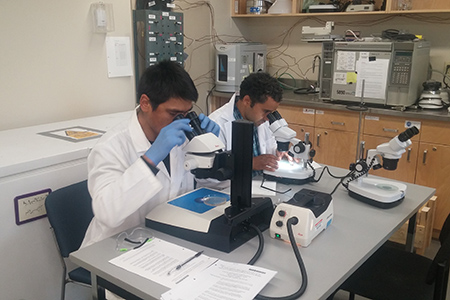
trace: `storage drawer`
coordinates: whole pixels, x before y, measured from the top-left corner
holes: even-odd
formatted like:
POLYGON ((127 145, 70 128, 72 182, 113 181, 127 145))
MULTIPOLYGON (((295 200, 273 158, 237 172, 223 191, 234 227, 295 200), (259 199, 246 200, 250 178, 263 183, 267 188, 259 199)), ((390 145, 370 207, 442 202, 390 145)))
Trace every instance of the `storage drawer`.
MULTIPOLYGON (((369 114, 364 117, 364 128, 363 130, 364 134, 374 135, 379 136, 387 137, 391 138, 396 136, 400 133, 406 130, 408 127, 406 126, 407 122, 417 123, 420 124, 419 120, 406 119, 406 118, 378 115, 369 114)), ((418 135, 417 135, 410 139, 414 141, 419 141, 420 132, 418 135)))
POLYGON ((280 104, 277 110, 286 121, 290 124, 298 124, 303 125, 314 126, 315 110, 316 109, 302 107, 300 106, 280 104))
POLYGON ((423 120, 421 128, 420 142, 426 142, 446 145, 450 145, 450 122, 439 121, 427 120, 423 120))
POLYGON ((359 118, 359 113, 342 111, 332 110, 316 110, 315 119, 315 125, 316 127, 332 129, 341 131, 345 131, 358 132, 359 118))

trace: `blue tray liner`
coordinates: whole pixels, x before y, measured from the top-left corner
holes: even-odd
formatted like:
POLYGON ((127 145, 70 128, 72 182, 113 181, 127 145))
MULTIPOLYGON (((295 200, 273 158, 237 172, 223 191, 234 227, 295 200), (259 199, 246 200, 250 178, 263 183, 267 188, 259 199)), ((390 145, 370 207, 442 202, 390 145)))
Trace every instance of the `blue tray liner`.
POLYGON ((172 200, 167 203, 190 211, 201 214, 207 212, 215 207, 199 202, 195 201, 196 198, 207 196, 207 195, 211 196, 226 197, 228 202, 230 198, 228 194, 209 189, 205 188, 200 188, 192 192, 179 197, 172 200))

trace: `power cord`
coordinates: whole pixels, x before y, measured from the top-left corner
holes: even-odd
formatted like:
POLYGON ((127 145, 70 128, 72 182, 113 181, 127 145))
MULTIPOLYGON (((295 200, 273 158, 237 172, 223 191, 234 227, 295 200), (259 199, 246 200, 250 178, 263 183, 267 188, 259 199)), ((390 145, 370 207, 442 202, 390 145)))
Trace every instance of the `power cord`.
MULTIPOLYGON (((302 259, 300 252, 296 243, 292 228, 292 226, 298 223, 298 217, 290 217, 287 222, 287 229, 290 242, 292 247, 299 266, 302 278, 302 282, 300 287, 298 291, 292 294, 287 296, 277 297, 269 297, 258 294, 254 299, 263 300, 291 300, 298 299, 305 291, 307 287, 308 282, 306 268, 302 259)), ((259 257, 262 252, 263 248, 264 239, 261 230, 256 226, 251 224, 250 226, 256 231, 259 238, 260 244, 257 251, 255 255, 248 264, 253 265, 259 257)))

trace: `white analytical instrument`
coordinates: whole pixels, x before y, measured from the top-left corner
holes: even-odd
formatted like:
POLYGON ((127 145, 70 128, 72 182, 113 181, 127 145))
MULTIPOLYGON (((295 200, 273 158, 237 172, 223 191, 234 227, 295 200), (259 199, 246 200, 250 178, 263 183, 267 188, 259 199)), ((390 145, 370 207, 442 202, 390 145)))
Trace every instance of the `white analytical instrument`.
POLYGON ((296 242, 303 247, 308 247, 312 240, 321 232, 328 228, 332 222, 333 218, 333 203, 331 195, 326 193, 315 191, 308 189, 302 189, 294 195, 294 197, 287 202, 281 203, 276 207, 270 223, 270 236, 273 238, 289 241, 287 220, 295 216, 298 220, 297 224, 293 225, 292 231, 296 242))
POLYGON ((277 170, 273 171, 263 171, 265 177, 271 180, 287 183, 299 184, 304 183, 313 179, 315 174, 314 169, 310 166, 309 162, 315 153, 311 146, 309 139, 309 133, 305 133, 305 141, 302 141, 296 138, 296 132, 288 127, 288 123, 281 116, 277 110, 268 115, 271 130, 277 142, 277 150, 280 152, 286 152, 292 159, 289 161, 283 160, 279 161, 277 170))
MULTIPOLYGON (((342 36, 336 35, 331 34, 334 27, 334 21, 327 21, 324 27, 318 27, 302 26, 302 41, 311 42, 318 42, 327 41, 342 40, 342 36)), ((313 5, 317 7, 323 8, 327 7, 327 5, 313 5)), ((331 9, 336 8, 332 5, 329 5, 331 9)), ((311 10, 311 5, 310 8, 311 10)))
POLYGON ((396 170, 398 161, 406 150, 404 150, 412 144, 410 138, 419 133, 418 127, 412 126, 392 139, 387 143, 380 144, 376 149, 368 150, 367 158, 359 161, 350 168, 355 172, 351 176, 350 180, 345 184, 351 197, 372 205, 383 208, 388 208, 396 206, 402 202, 406 193, 407 186, 403 183, 397 182, 391 180, 367 177, 370 169, 377 169, 381 168, 380 156, 382 160, 382 167, 387 170, 396 170))

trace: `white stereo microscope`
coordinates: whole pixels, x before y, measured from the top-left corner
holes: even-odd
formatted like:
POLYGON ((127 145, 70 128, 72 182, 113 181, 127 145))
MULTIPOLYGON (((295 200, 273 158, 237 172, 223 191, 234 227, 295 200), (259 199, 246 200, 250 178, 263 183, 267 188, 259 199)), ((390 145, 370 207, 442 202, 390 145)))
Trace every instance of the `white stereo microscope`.
POLYGON ((296 137, 296 132, 290 128, 284 118, 283 119, 277 110, 268 115, 271 130, 277 142, 277 150, 280 152, 287 152, 291 159, 287 160, 280 160, 278 163, 278 169, 274 171, 262 171, 266 179, 288 184, 301 184, 311 181, 314 177, 315 173, 313 168, 311 167, 310 162, 315 154, 315 152, 309 140, 309 133, 305 133, 305 140, 302 141, 296 137))
POLYGON ((367 157, 360 160, 351 166, 352 172, 348 181, 342 184, 348 189, 349 195, 356 199, 375 206, 383 208, 390 208, 396 206, 402 202, 406 193, 407 186, 402 183, 384 179, 367 177, 370 169, 378 169, 382 167, 387 170, 393 170, 397 169, 398 160, 401 158, 402 154, 406 152, 406 148, 412 144, 410 138, 419 133, 418 127, 412 126, 389 141, 380 145, 375 149, 368 150, 367 157))

